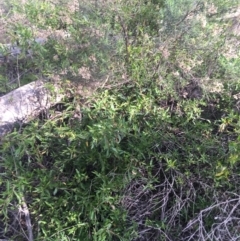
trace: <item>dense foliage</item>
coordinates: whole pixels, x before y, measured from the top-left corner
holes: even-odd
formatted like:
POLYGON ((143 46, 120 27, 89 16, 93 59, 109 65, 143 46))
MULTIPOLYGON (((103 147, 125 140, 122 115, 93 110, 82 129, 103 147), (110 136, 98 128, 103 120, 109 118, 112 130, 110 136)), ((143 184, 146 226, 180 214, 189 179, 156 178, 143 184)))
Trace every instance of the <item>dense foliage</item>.
MULTIPOLYGON (((63 3, 57 7, 46 1, 28 1, 25 5, 13 4, 13 12, 24 16, 28 21, 27 25, 13 24, 11 28, 23 49, 35 35, 29 25, 35 26, 39 31, 45 29, 68 31, 69 38, 51 39, 44 45, 34 44, 34 58, 20 60, 24 70, 23 81, 31 81, 41 76, 50 79, 58 75, 64 80, 70 80, 79 85, 84 78, 78 71, 83 66, 91 73, 92 79, 100 78, 102 87, 88 99, 77 95, 46 112, 28 125, 18 128, 2 140, 0 151, 1 219, 0 223, 1 229, 0 237, 12 240, 75 240, 114 241, 175 240, 238 240, 240 236, 239 225, 240 218, 239 207, 239 183, 240 138, 239 97, 240 88, 239 75, 240 66, 239 53, 233 48, 238 44, 239 36, 232 35, 229 30, 231 21, 218 20, 229 8, 229 1, 149 0, 123 0, 104 3, 96 1, 79 2, 77 9, 67 12, 63 3), (228 47, 233 46, 230 53, 228 47)), ((2 75, 2 83, 9 83, 9 76, 2 75)), ((11 63, 11 72, 15 67, 16 63, 11 63)), ((236 3, 231 0, 231 8, 236 3)))

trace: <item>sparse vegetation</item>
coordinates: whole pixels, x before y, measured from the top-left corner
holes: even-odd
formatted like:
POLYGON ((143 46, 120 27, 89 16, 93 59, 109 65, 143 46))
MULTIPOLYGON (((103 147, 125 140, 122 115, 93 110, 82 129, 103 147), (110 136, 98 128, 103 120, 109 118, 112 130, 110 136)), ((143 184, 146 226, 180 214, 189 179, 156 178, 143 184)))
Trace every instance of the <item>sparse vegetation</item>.
POLYGON ((3 138, 0 147, 0 239, 27 241, 79 240, 100 241, 193 241, 238 240, 240 236, 239 190, 240 132, 239 36, 235 30, 239 17, 224 18, 225 14, 239 9, 238 1, 218 0, 204 1, 168 0, 76 1, 34 1, 26 0, 23 5, 13 1, 6 3, 7 11, 2 13, 1 17, 11 42, 17 42, 22 53, 15 59, 4 60, 0 67, 0 77, 1 91, 5 92, 41 77, 48 81, 71 81, 78 85, 86 85, 94 83, 96 87, 90 97, 84 98, 77 94, 43 113, 38 118, 27 125, 22 126, 3 138), (39 36, 44 39, 44 44, 34 43, 39 36), (230 32, 234 24, 234 33, 230 32))

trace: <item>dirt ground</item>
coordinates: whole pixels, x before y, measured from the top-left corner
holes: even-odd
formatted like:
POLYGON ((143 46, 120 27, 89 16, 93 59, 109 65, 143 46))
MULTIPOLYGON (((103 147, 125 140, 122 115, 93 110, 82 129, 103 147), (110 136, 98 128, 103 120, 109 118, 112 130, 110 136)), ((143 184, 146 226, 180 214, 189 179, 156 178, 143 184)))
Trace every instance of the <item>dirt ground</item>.
MULTIPOLYGON (((57 30, 50 29, 38 29, 27 21, 22 14, 18 14, 12 11, 12 6, 7 0, 3 0, 0 4, 0 44, 9 44, 14 42, 14 38, 11 34, 14 23, 20 23, 31 28, 34 33, 34 37, 39 38, 48 39, 48 37, 55 37, 58 39, 63 39, 65 35, 65 30, 61 29, 57 30)), ((108 85, 108 76, 99 76, 100 71, 96 68, 93 70, 83 66, 79 68, 77 76, 76 75, 74 79, 81 82, 81 87, 79 84, 79 92, 83 94, 83 89, 87 89, 88 95, 104 84, 104 85, 108 85)), ((50 3, 54 6, 54 2, 59 6, 63 6, 66 10, 62 17, 63 21, 68 23, 72 20, 68 19, 67 13, 73 13, 79 10, 79 0, 54 0, 50 3)), ((21 73, 14 73, 15 69, 12 67, 7 70, 8 82, 13 83, 17 76, 21 75, 21 73)), ((55 73, 52 77, 53 80, 58 81, 62 79, 72 79, 63 72, 61 73, 55 73)), ((18 87, 16 82, 15 85, 8 88, 7 92, 18 87)), ((0 82, 0 92, 6 92, 3 88, 0 82)), ((96 0, 89 0, 88 4, 97 2, 96 0)), ((18 0, 23 4, 29 0, 18 0)), ((6 69, 4 73, 0 73, 1 78, 1 74, 5 76, 6 74, 6 69)), ((84 5, 83 9, 87 9, 89 7, 84 5)), ((21 85, 26 84, 21 79, 21 85)), ((98 4, 103 1, 102 0, 98 1, 98 4)), ((94 59, 94 56, 88 57, 94 59)))
MULTIPOLYGON (((50 35, 48 34, 52 34, 52 33, 51 29, 36 29, 32 24, 27 21, 22 14, 19 14, 15 12, 17 11, 13 11, 13 6, 10 1, 6 0, 1 0, 0 3, 0 44, 4 44, 9 43, 12 39, 11 34, 11 28, 12 28, 14 24, 19 24, 19 23, 29 27, 34 31, 34 35, 39 38, 40 37, 46 37, 50 35)), ((61 15, 63 15, 63 20, 64 22, 68 22, 67 15, 66 13, 73 13, 79 9, 79 0, 51 0, 53 1, 48 0, 44 1, 43 0, 39 0, 35 2, 42 2, 46 3, 46 2, 50 3, 53 8, 56 6, 60 6, 64 9, 66 9, 65 13, 62 11, 61 15)), ((21 6, 23 6, 29 1, 27 0, 18 0, 17 4, 21 6)), ((61 34, 60 31, 56 34, 61 34)))
MULTIPOLYGON (((29 23, 22 15, 12 12, 12 7, 8 0, 2 0, 0 3, 0 44, 5 44, 9 43, 13 41, 13 36, 11 36, 11 28, 13 27, 13 23, 21 23, 31 27, 34 31, 34 35, 37 38, 42 38, 46 39, 50 36, 54 35, 58 38, 62 38, 65 34, 64 30, 39 29, 36 28, 29 23)), ((63 16, 63 21, 72 21, 67 19, 66 12, 74 12, 79 11, 79 1, 83 5, 84 1, 78 0, 45 0, 52 3, 58 6, 63 6, 67 10, 63 16)), ((240 41, 236 42, 236 39, 232 40, 226 40, 230 43, 226 45, 226 56, 230 58, 236 57, 237 50, 240 46, 240 41)), ((236 15, 234 12, 234 19, 232 20, 234 24, 232 31, 240 33, 240 15, 236 15)), ((86 71, 90 71, 86 67, 82 66, 84 67, 79 68, 79 74, 83 79, 90 80, 91 72, 86 75, 86 71)), ((86 3, 90 4, 90 3, 95 5, 102 4, 106 4, 107 0, 86 0, 86 3)), ((214 92, 216 87, 221 89, 221 86, 217 81, 216 86, 213 84, 211 88, 214 86, 214 92)), ((21 1, 22 5, 29 0, 19 0, 18 3, 21 1)), ((87 5, 82 7, 82 9, 87 9, 87 5)), ((99 77, 96 74, 94 78, 95 79, 99 77)), ((236 10, 236 12, 240 12, 240 11, 236 10)))
POLYGON ((5 2, 1 2, 0 5, 0 43, 4 44, 9 42, 9 37, 7 33, 7 19, 9 14, 10 8, 5 2))

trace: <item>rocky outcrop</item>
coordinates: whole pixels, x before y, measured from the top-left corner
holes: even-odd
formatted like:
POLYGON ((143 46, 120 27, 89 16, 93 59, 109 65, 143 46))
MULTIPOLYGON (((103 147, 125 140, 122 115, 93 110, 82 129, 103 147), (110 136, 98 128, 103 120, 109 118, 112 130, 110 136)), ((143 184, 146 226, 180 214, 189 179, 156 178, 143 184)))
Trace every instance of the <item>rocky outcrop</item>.
POLYGON ((22 124, 27 123, 34 118, 39 115, 41 111, 49 109, 49 108, 62 100, 67 94, 63 91, 63 87, 58 84, 47 83, 43 80, 39 80, 23 86, 1 97, 0 98, 0 138, 12 131, 15 125, 21 126, 22 124))

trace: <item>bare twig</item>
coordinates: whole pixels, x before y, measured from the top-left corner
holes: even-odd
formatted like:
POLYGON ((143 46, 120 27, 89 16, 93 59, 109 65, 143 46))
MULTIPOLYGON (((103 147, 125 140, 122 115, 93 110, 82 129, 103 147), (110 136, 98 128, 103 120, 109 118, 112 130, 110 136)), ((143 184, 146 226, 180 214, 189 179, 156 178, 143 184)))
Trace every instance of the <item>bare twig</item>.
POLYGON ((30 217, 30 213, 26 202, 24 196, 22 198, 22 203, 19 207, 19 211, 20 215, 23 214, 24 214, 25 221, 27 229, 28 235, 28 241, 33 241, 33 234, 31 221, 30 217))

